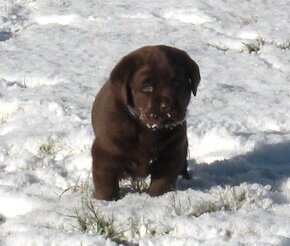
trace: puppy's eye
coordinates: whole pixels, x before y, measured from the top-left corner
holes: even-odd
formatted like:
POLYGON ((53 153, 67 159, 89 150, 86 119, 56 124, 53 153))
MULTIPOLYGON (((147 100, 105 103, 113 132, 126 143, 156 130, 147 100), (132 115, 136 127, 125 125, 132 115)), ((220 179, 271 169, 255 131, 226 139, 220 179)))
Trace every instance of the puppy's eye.
POLYGON ((149 93, 153 92, 154 88, 150 83, 144 83, 142 86, 142 91, 148 93, 149 93))

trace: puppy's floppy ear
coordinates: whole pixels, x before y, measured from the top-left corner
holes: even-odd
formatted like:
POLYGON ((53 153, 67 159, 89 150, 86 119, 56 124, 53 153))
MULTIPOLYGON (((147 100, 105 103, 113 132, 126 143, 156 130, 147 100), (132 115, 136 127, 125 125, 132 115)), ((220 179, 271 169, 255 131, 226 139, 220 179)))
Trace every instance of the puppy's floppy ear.
POLYGON ((109 79, 112 87, 111 87, 114 92, 125 105, 133 106, 133 99, 131 90, 130 83, 136 71, 141 67, 144 62, 145 57, 152 48, 151 46, 146 46, 141 48, 140 48, 123 57, 119 62, 114 68, 111 73, 109 79))
POLYGON ((139 57, 134 54, 129 54, 121 59, 111 72, 109 80, 110 80, 111 86, 112 89, 119 99, 126 105, 130 104, 131 98, 131 92, 130 88, 129 83, 132 77, 137 69, 138 62, 138 58, 139 57))
POLYGON ((197 93, 197 89, 201 79, 200 74, 199 67, 196 62, 191 59, 189 55, 185 52, 182 53, 184 53, 185 65, 186 63, 189 78, 192 92, 195 97, 197 93))
POLYGON ((198 86, 200 82, 201 77, 200 76, 199 66, 190 57, 185 51, 175 48, 167 46, 161 45, 160 48, 161 49, 165 51, 167 55, 170 59, 173 65, 182 66, 184 70, 185 68, 186 75, 189 80, 191 88, 191 90, 194 96, 196 96, 198 86))

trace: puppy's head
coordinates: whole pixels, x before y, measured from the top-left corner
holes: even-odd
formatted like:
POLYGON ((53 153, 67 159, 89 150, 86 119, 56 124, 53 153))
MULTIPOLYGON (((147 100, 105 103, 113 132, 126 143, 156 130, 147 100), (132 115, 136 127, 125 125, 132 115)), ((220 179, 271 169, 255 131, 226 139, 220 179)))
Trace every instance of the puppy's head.
POLYGON ((152 129, 173 128, 179 125, 183 124, 185 118, 187 106, 192 92, 195 97, 200 79, 200 75, 198 65, 183 51, 175 48, 159 45, 161 46, 150 46, 141 48, 124 57, 116 66, 113 70, 110 76, 110 81, 113 90, 120 100, 131 112, 135 117, 139 118, 142 124, 152 129))

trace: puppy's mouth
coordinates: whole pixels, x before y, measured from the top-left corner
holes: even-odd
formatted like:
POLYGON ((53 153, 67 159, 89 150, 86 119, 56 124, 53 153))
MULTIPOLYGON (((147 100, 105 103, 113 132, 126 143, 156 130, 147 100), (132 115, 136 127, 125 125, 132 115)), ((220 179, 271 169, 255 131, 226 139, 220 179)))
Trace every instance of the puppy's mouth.
POLYGON ((163 129, 167 129, 172 130, 176 128, 185 124, 185 117, 184 119, 177 121, 169 121, 165 120, 164 122, 160 123, 147 123, 143 122, 147 128, 154 131, 163 129))
POLYGON ((140 121, 142 125, 149 129, 154 131, 163 129, 167 129, 172 130, 185 124, 186 123, 185 114, 182 117, 180 114, 179 120, 177 116, 174 117, 170 114, 166 114, 162 116, 150 117, 150 114, 145 114, 143 113, 141 107, 139 113, 136 112, 132 107, 128 106, 128 110, 132 116, 140 121))
POLYGON ((179 120, 176 116, 174 117, 171 115, 168 114, 164 115, 160 115, 153 119, 149 116, 145 116, 145 117, 141 115, 140 119, 143 124, 144 125, 149 129, 154 131, 156 130, 167 129, 172 130, 185 124, 185 117, 179 117, 179 120))

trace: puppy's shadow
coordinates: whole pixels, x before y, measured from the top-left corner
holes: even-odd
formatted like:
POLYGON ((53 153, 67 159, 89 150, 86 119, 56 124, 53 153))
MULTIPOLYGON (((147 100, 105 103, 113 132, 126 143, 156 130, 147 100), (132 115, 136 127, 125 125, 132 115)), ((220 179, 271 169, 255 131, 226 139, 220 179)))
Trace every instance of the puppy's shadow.
POLYGON ((256 183, 264 185, 271 185, 273 190, 279 189, 283 181, 290 177, 290 141, 276 144, 266 144, 258 146, 254 150, 243 155, 236 156, 232 158, 207 164, 207 163, 198 164, 193 160, 189 160, 189 171, 192 177, 192 180, 186 180, 178 179, 178 190, 185 190, 189 188, 200 190, 206 190, 218 185, 223 186, 228 185, 235 186, 245 182, 248 183, 256 183))

